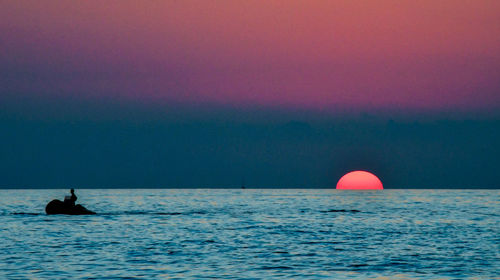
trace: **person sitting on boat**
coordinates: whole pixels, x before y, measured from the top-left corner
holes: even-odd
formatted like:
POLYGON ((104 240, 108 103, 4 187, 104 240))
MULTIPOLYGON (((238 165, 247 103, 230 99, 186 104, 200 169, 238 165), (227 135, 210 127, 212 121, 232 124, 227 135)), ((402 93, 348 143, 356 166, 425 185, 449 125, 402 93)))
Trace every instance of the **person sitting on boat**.
POLYGON ((72 207, 76 206, 75 205, 75 203, 77 199, 76 195, 74 193, 74 189, 71 189, 70 192, 71 192, 71 196, 65 196, 64 203, 65 203, 71 206, 72 207))

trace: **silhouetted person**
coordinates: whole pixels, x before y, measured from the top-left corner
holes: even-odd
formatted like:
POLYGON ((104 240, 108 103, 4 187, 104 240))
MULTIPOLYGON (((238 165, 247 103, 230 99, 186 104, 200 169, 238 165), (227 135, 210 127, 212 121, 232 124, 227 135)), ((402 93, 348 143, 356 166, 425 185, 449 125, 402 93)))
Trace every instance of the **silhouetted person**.
POLYGON ((65 196, 64 201, 59 200, 55 199, 51 201, 46 205, 45 210, 47 214, 56 214, 77 215, 85 215, 96 214, 96 213, 87 209, 79 204, 74 205, 77 199, 73 189, 71 189, 71 196, 65 196))
POLYGON ((74 189, 71 189, 70 192, 71 192, 71 196, 66 196, 64 200, 64 203, 68 204, 72 207, 76 206, 75 205, 75 203, 77 199, 76 195, 74 193, 74 189))

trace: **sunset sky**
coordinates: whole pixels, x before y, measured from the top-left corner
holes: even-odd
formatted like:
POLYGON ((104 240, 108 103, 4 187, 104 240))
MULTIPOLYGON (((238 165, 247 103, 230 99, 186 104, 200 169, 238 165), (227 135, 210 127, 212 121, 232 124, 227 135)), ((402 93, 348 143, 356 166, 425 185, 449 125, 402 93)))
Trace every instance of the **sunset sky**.
POLYGON ((241 181, 260 186, 334 186, 340 176, 354 169, 364 169, 375 173, 387 187, 470 186, 490 187, 498 183, 500 96, 500 0, 367 1, 303 1, 285 0, 247 1, 180 1, 12 1, 0 2, 0 153, 1 186, 63 186, 74 183, 90 186, 123 186, 129 184, 144 186, 220 186, 239 185, 241 181))
POLYGON ((500 2, 479 0, 463 1, 446 0, 434 1, 201 1, 3 1, 0 10, 0 67, 2 90, 28 97, 41 94, 45 98, 108 99, 122 102, 161 103, 173 102, 222 105, 231 107, 258 106, 332 111, 345 108, 360 110, 382 109, 441 110, 494 110, 500 108, 500 2))

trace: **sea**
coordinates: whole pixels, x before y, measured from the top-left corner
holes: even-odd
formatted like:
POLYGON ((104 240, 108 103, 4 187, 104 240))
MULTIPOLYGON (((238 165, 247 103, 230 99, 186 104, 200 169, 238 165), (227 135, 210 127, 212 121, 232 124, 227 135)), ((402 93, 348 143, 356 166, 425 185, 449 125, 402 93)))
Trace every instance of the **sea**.
POLYGON ((78 203, 98 214, 89 216, 46 215, 44 209, 49 201, 56 198, 62 200, 69 190, 55 189, 25 189, 21 190, 0 190, 0 279, 500 279, 500 190, 406 190, 356 191, 325 189, 77 189, 78 203))

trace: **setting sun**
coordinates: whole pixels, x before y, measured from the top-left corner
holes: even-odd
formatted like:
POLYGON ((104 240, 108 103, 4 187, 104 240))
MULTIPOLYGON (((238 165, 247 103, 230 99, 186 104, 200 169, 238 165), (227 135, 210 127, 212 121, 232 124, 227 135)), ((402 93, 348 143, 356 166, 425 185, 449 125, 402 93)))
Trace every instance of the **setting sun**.
POLYGON ((355 171, 345 174, 338 182, 336 188, 338 189, 361 190, 376 190, 383 189, 383 185, 379 178, 373 174, 369 172, 363 171, 355 171))

